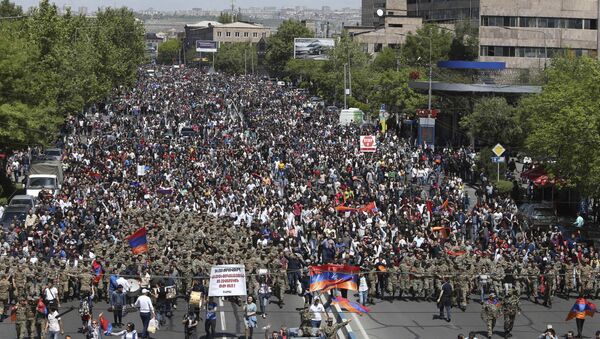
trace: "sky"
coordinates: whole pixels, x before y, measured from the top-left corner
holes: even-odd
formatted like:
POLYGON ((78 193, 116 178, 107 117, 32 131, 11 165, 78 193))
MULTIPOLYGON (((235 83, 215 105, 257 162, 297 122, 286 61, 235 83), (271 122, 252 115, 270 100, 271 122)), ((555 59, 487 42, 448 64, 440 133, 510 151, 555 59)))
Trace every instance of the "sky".
MULTIPOLYGON (((101 6, 109 6, 116 7, 126 6, 136 10, 152 8, 159 10, 176 10, 196 8, 201 8, 204 10, 221 10, 231 7, 231 0, 199 0, 195 1, 183 0, 80 0, 53 0, 60 8, 65 4, 70 5, 75 10, 82 6, 87 7, 90 12, 101 6)), ((360 8, 361 0, 329 0, 325 1, 321 0, 234 0, 236 8, 256 7, 271 6, 282 7, 305 6, 311 8, 321 8, 321 6, 330 6, 334 8, 350 7, 355 8, 360 8)), ((26 9, 39 3, 39 0, 11 0, 26 9)))

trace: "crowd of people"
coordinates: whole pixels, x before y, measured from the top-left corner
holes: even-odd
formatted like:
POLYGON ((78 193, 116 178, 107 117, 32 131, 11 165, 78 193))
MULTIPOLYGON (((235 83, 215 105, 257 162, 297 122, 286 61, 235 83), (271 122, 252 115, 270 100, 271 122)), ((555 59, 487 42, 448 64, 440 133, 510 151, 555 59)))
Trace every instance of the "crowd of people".
MULTIPOLYGON (((110 276, 135 277, 148 289, 176 286, 178 294, 187 295, 192 291, 205 291, 212 264, 244 264, 247 271, 248 295, 255 296, 260 305, 254 312, 266 318, 271 297, 282 305, 286 292, 305 296, 307 308, 312 302, 307 266, 328 263, 361 266, 361 303, 373 303, 375 299, 436 300, 441 292, 447 303, 465 308, 474 292, 483 305, 491 293, 499 296, 522 295, 551 308, 553 296, 573 297, 580 292, 596 299, 600 290, 600 260, 595 249, 579 239, 575 232, 569 238, 557 229, 533 229, 520 217, 513 199, 498 194, 476 165, 476 153, 468 148, 430 148, 399 137, 400 126, 393 126, 383 135, 374 124, 339 126, 338 115, 299 90, 283 87, 258 77, 206 74, 196 69, 157 67, 152 73, 143 68, 133 90, 117 89, 113 99, 67 118, 56 145, 63 149, 64 183, 56 196, 42 191, 26 219, 0 231, 0 302, 8 315, 10 302, 41 298, 58 308, 61 301, 93 295, 95 300, 111 300, 110 276), (141 227, 148 228, 148 253, 132 255, 125 238, 141 227), (359 135, 377 135, 376 153, 359 152, 359 135), (443 295, 444 278, 452 287, 452 295, 443 295), (466 184, 477 182, 472 195, 466 184)), ((7 173, 16 180, 27 175, 28 166, 41 149, 16 150, 8 161, 7 173)))

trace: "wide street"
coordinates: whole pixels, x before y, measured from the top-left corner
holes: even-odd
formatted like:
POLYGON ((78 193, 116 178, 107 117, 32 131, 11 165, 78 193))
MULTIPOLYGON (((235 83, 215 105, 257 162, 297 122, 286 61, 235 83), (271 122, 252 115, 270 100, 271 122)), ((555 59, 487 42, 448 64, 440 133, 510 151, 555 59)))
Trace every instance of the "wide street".
MULTIPOLYGON (((349 313, 344 313, 345 318, 353 320, 350 324, 352 336, 357 339, 410 338, 456 338, 458 334, 467 334, 471 331, 475 331, 480 339, 487 331, 480 315, 481 307, 478 302, 471 302, 464 313, 458 309, 452 309, 452 322, 437 319, 437 310, 433 302, 396 301, 392 302, 376 300, 376 305, 369 305, 371 313, 360 316, 349 313)), ((574 300, 567 301, 560 298, 554 298, 554 304, 552 309, 523 300, 522 305, 523 313, 517 316, 512 338, 519 339, 536 338, 550 323, 561 337, 569 330, 575 330, 575 321, 565 322, 565 318, 574 300)), ((258 318, 258 327, 253 338, 262 338, 264 334, 263 326, 269 325, 276 329, 282 326, 297 327, 300 320, 298 310, 302 305, 302 298, 286 295, 286 303, 282 309, 271 303, 267 319, 258 318)), ((238 306, 227 301, 220 301, 221 306, 217 322, 217 338, 243 338, 243 322, 238 306)), ((184 302, 180 300, 178 309, 174 311, 174 315, 169 323, 154 334, 152 338, 161 339, 184 338, 183 328, 181 324, 186 307, 184 302)), ((66 329, 65 333, 75 338, 85 338, 82 334, 77 333, 77 327, 80 323, 77 309, 63 316, 66 329)), ((0 339, 16 339, 15 325, 8 320, 0 324, 0 339)), ((600 318, 587 318, 584 328, 584 338, 592 338, 596 330, 600 330, 600 318)), ((497 320, 494 334, 495 338, 503 338, 503 318, 497 320)), ((142 326, 137 313, 131 313, 126 316, 124 322, 133 321, 138 329, 142 326)), ((96 314, 102 310, 111 319, 113 314, 106 312, 106 303, 101 303, 93 309, 96 314)), ((200 324, 197 338, 204 338, 203 324, 200 324)), ((76 304, 72 302, 63 305, 63 309, 76 304)))

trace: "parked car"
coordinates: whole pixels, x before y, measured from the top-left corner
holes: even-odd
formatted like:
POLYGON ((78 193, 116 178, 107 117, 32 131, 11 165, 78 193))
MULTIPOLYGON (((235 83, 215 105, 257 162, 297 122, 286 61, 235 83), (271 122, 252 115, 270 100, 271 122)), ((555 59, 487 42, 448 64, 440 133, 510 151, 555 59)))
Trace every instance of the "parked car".
POLYGON ((8 205, 5 209, 0 222, 3 228, 4 229, 8 229, 10 225, 14 222, 19 224, 23 224, 30 209, 30 206, 26 205, 8 205))
POLYGON ((198 135, 198 133, 191 127, 182 127, 180 131, 180 135, 183 137, 192 137, 198 135))
POLYGON ((529 227, 539 228, 542 227, 548 227, 552 225, 556 225, 558 222, 558 218, 555 210, 551 203, 524 203, 519 208, 519 214, 521 214, 527 223, 529 227))
POLYGON ((54 160, 61 161, 62 159, 62 149, 58 148, 49 148, 44 151, 44 155, 45 159, 50 160, 54 160))
POLYGON ((35 203, 35 199, 33 196, 29 195, 15 195, 10 201, 9 206, 18 205, 27 205, 31 207, 34 207, 35 203))

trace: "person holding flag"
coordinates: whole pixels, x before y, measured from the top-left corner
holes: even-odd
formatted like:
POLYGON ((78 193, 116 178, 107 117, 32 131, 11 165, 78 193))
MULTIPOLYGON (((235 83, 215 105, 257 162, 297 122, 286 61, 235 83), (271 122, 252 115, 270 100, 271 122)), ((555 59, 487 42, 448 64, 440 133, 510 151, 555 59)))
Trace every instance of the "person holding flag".
POLYGON ((578 333, 577 338, 583 338, 582 334, 583 328, 584 323, 587 316, 593 317, 593 316, 597 311, 596 305, 588 301, 584 298, 582 292, 579 295, 567 316, 566 321, 568 321, 574 318, 576 319, 577 331, 578 333))

